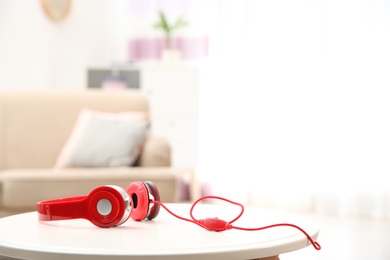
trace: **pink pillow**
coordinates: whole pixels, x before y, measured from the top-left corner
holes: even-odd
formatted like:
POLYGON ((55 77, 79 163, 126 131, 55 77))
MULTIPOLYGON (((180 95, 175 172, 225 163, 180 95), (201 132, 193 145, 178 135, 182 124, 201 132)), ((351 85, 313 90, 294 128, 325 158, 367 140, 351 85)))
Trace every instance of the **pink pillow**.
POLYGON ((54 168, 79 167, 114 167, 131 166, 139 156, 141 148, 149 129, 149 119, 147 113, 138 112, 110 113, 93 111, 89 109, 84 109, 80 111, 77 121, 69 138, 62 150, 55 164, 54 168))

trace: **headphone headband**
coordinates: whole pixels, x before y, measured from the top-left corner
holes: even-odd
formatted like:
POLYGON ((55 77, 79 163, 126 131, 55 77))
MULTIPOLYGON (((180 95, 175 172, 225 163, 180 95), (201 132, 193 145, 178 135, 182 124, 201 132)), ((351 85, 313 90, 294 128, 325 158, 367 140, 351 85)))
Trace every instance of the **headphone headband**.
POLYGON ((87 206, 88 202, 87 200, 87 196, 76 196, 74 197, 62 198, 58 199, 48 200, 37 203, 37 210, 40 221, 63 220, 71 219, 82 218, 86 215, 87 206))

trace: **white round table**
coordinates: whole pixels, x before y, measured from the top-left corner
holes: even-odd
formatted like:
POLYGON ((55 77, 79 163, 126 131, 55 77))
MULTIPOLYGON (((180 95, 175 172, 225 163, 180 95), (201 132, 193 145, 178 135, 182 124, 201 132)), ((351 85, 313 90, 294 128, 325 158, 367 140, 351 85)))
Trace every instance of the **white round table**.
MULTIPOLYGON (((0 218, 0 254, 16 258, 45 260, 46 259, 134 259, 138 260, 153 259, 182 259, 186 260, 201 259, 243 259, 264 258, 278 255, 303 248, 311 245, 305 235, 297 229, 290 227, 277 227, 259 231, 228 230, 221 232, 209 231, 189 222, 177 219, 161 208, 160 213, 155 220, 137 222, 131 219, 120 226, 106 229, 98 228, 88 221, 83 219, 54 221, 39 223, 37 212, 32 212, 0 218)), ((316 241, 319 233, 319 227, 311 221, 292 214, 277 211, 258 208, 246 208, 243 216, 233 224, 240 227, 259 227, 279 223, 289 223, 297 225, 303 229, 316 241)), ((197 219, 216 217, 229 221, 235 218, 239 212, 239 208, 234 206, 203 204, 198 204, 195 209, 194 214, 197 219)), ((190 204, 165 204, 169 209, 182 217, 189 218, 190 204)))

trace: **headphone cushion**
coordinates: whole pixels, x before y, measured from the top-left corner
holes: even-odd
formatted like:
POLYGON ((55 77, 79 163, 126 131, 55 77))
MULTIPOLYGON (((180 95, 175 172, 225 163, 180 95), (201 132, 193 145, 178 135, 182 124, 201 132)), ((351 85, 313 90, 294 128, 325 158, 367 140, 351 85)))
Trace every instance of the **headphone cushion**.
POLYGON ((132 208, 133 206, 133 209, 131 213, 131 217, 133 220, 140 221, 146 218, 148 214, 149 206, 149 196, 148 191, 144 183, 140 181, 135 181, 137 182, 132 182, 127 188, 127 192, 132 199, 133 203, 132 208))
MULTIPOLYGON (((159 191, 156 185, 153 183, 149 181, 145 181, 144 184, 148 186, 152 196, 153 196, 155 201, 160 201, 160 196, 159 191)), ((150 220, 154 219, 159 214, 160 206, 160 205, 156 203, 152 203, 154 204, 148 216, 146 217, 150 220)))

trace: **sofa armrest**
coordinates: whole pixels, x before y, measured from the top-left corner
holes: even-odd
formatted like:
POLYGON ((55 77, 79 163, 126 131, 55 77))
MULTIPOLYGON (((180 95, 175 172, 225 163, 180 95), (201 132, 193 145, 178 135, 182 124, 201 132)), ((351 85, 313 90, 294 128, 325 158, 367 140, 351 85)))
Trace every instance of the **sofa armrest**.
POLYGON ((147 167, 168 167, 172 165, 171 151, 171 147, 167 139, 163 137, 159 136, 149 136, 145 142, 140 157, 136 166, 147 167))

